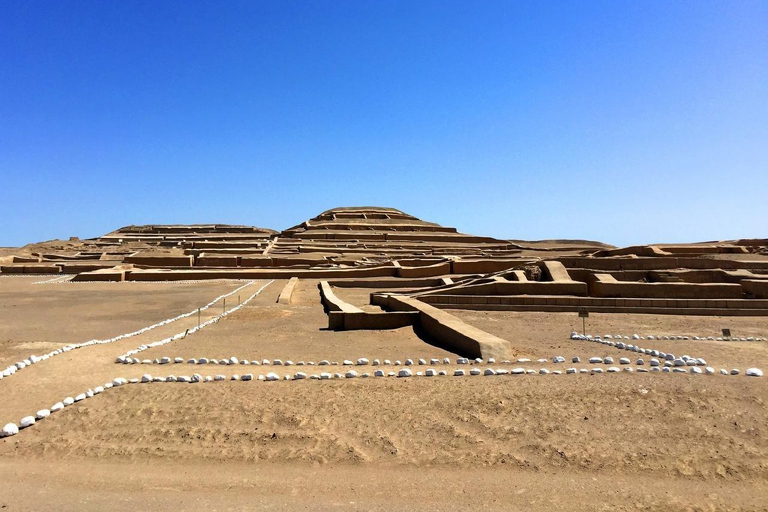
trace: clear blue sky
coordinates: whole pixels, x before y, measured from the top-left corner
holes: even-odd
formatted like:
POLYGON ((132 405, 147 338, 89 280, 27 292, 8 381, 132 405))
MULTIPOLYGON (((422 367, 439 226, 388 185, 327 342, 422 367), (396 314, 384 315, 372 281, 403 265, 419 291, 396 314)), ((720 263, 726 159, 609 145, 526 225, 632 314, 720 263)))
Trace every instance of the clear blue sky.
POLYGON ((391 206, 466 232, 508 238, 590 238, 618 245, 768 236, 768 2, 762 1, 425 1, 146 1, 1 1, 0 17, 0 246, 57 238, 96 236, 126 224, 212 222, 240 223, 284 229, 334 206, 365 205, 391 206))

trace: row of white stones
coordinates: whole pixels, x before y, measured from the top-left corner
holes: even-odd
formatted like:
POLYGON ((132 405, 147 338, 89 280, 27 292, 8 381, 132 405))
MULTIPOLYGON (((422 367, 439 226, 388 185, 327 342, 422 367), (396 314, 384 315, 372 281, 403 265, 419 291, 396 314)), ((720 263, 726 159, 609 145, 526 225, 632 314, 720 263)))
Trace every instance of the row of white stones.
MULTIPOLYGON (((696 358, 686 355, 677 357, 673 354, 653 349, 644 348, 631 344, 626 344, 622 341, 613 341, 619 338, 604 339, 599 336, 583 335, 576 332, 572 332, 569 339, 598 343, 616 348, 654 356, 650 361, 651 366, 655 367, 659 366, 660 362, 656 357, 662 358, 664 368, 689 366, 693 367, 702 366, 706 366, 706 361, 702 358, 696 358)), ((604 358, 596 357, 589 358, 589 363, 600 363, 609 364, 613 363, 613 358, 609 357, 604 358)), ((755 368, 750 368, 747 375, 754 376, 762 376, 762 370, 755 368)), ((622 364, 629 364, 628 358, 621 358, 622 364)), ((732 369, 730 374, 739 374, 739 369, 732 369)), ((637 360, 638 365, 644 364, 643 358, 637 360)), ((726 369, 721 369, 721 373, 726 373, 726 369)), ((633 339, 643 339, 639 337, 633 339)))
MULTIPOLYGON (((748 337, 731 337, 723 336, 719 337, 711 336, 679 335, 650 335, 642 336, 637 334, 633 334, 630 336, 617 334, 613 335, 609 334, 604 334, 601 339, 612 340, 610 339, 621 340, 676 340, 713 341, 766 341, 765 338, 752 336, 748 337)), ((596 337, 600 336, 592 336, 596 337)))
MULTIPOLYGON (((692 367, 689 372, 681 368, 666 368, 652 367, 651 369, 626 367, 622 369, 614 366, 604 369, 599 367, 587 368, 578 368, 572 367, 565 370, 550 370, 546 368, 534 369, 520 367, 511 369, 499 368, 479 368, 475 366, 468 370, 459 368, 451 371, 432 368, 415 372, 409 368, 401 368, 397 371, 385 371, 379 367, 373 373, 361 372, 350 368, 343 372, 322 372, 318 374, 308 374, 304 372, 289 373, 282 376, 274 372, 256 376, 251 373, 240 375, 235 374, 228 377, 222 374, 203 376, 199 374, 161 377, 145 374, 140 378, 125 379, 121 377, 73 397, 67 397, 50 408, 38 411, 35 416, 27 416, 21 419, 20 424, 8 423, 3 429, 0 438, 17 434, 20 428, 26 428, 68 406, 125 384, 146 383, 193 383, 231 381, 272 381, 320 380, 393 377, 401 378, 447 376, 461 377, 465 376, 544 375, 621 373, 648 373, 657 372, 668 373, 713 374, 717 372, 709 366, 703 371, 697 367, 692 367)), ((746 370, 746 375, 760 377, 764 374, 756 368, 746 370)), ((738 375, 740 370, 734 369, 729 372, 723 369, 719 372, 724 375, 738 375)))
MULTIPOLYGON (((585 341, 597 343, 623 350, 626 350, 642 354, 650 355, 670 361, 680 360, 687 361, 692 359, 699 365, 706 365, 704 358, 696 358, 686 355, 676 358, 673 354, 658 350, 640 347, 636 345, 624 343, 623 341, 615 341, 612 339, 604 339, 599 336, 594 337, 591 335, 583 335, 573 331, 570 336, 570 340, 581 341, 585 341)), ((686 363, 680 365, 679 362, 675 364, 683 367, 686 363)))
MULTIPOLYGON (((153 359, 140 359, 123 356, 118 357, 115 362, 123 364, 175 364, 186 363, 192 365, 242 365, 265 366, 271 365, 278 366, 315 366, 335 365, 350 366, 363 366, 367 365, 380 366, 387 366, 391 365, 398 366, 452 364, 451 359, 446 357, 441 359, 437 358, 426 359, 422 358, 400 360, 359 358, 355 361, 345 359, 340 362, 332 360, 324 359, 318 362, 312 361, 306 362, 302 360, 295 362, 291 360, 273 359, 252 360, 246 359, 240 359, 234 356, 219 359, 206 357, 185 359, 181 357, 172 358, 167 356, 153 359)), ((515 361, 507 360, 497 361, 494 357, 486 360, 479 358, 473 359, 460 357, 455 360, 455 364, 481 364, 485 363, 492 364, 498 363, 502 364, 527 363, 533 362, 528 358, 520 358, 515 361)), ((556 356, 551 359, 552 363, 565 363, 566 359, 562 356, 556 356)), ((548 358, 540 358, 535 361, 542 364, 550 362, 548 358)), ((579 362, 579 358, 575 357, 572 362, 579 362)))
POLYGON ((100 394, 110 389, 115 388, 130 383, 139 382, 139 379, 133 379, 129 380, 121 377, 118 377, 111 381, 79 394, 74 397, 66 397, 61 401, 56 403, 49 409, 41 409, 34 415, 26 416, 21 419, 18 426, 14 423, 9 423, 5 425, 0 433, 0 437, 8 437, 19 433, 19 430, 33 426, 38 422, 63 409, 76 403, 100 394))
MULTIPOLYGON (((33 355, 8 367, 0 373, 0 379, 8 377, 29 366, 69 351, 85 347, 110 343, 143 334, 157 328, 191 316, 197 313, 198 308, 190 312, 181 314, 175 317, 169 318, 159 322, 129 333, 122 334, 109 339, 101 340, 96 339, 81 343, 71 344, 55 350, 41 356, 33 355)), ((219 301, 236 293, 246 287, 254 283, 256 281, 251 281, 226 294, 219 296, 204 306, 199 308, 200 311, 207 310, 219 301)))
MULTIPOLYGON (((116 362, 125 362, 129 360, 134 361, 132 356, 149 349, 159 347, 180 339, 184 338, 188 335, 193 334, 210 325, 216 323, 220 320, 244 307, 275 280, 271 280, 262 286, 254 293, 239 304, 204 322, 199 325, 179 333, 167 338, 150 343, 144 344, 117 357, 116 362)), ((234 291, 236 291, 243 288, 241 287, 234 291)))

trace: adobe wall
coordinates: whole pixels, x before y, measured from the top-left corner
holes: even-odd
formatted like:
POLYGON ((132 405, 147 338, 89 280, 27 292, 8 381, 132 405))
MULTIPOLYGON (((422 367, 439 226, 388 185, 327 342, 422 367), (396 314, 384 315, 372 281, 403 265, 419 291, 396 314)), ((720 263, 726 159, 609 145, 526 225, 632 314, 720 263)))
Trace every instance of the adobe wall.
POLYGON ((283 304, 290 304, 292 300, 292 296, 299 279, 296 277, 292 277, 285 286, 281 292, 278 298, 278 303, 283 304))
POLYGON ((345 278, 350 279, 368 277, 395 277, 396 268, 389 266, 347 269, 324 269, 320 270, 292 269, 192 269, 175 270, 161 269, 136 269, 127 276, 128 281, 168 281, 191 280, 220 279, 288 279, 292 277, 320 279, 345 278))
POLYGON ((641 299, 546 296, 469 296, 447 295, 419 296, 420 300, 442 309, 458 309, 488 311, 534 311, 557 312, 577 312, 583 308, 595 313, 616 313, 690 315, 723 316, 768 316, 768 300, 743 299, 641 299))
POLYGON ((545 277, 552 281, 559 282, 568 282, 572 281, 571 277, 563 264, 558 261, 543 261, 541 266, 545 277))
POLYGON ((504 260, 482 259, 484 260, 456 260, 452 262, 450 274, 483 274, 506 270, 533 262, 535 260, 522 260, 518 259, 504 260))
POLYGON ((239 257, 235 255, 212 254, 202 253, 195 259, 195 266, 206 266, 229 267, 239 267, 239 257))
POLYGON ((84 272, 74 276, 70 281, 79 282, 91 282, 95 281, 120 282, 125 281, 125 277, 128 272, 131 272, 124 269, 108 268, 110 269, 102 269, 84 272))
POLYGON ((458 318, 448 313, 416 299, 400 295, 374 294, 371 301, 390 311, 403 311, 418 312, 418 322, 417 327, 426 335, 455 352, 472 357, 507 359, 512 358, 512 350, 510 344, 505 340, 465 323, 458 318))
POLYGON ((593 297, 646 298, 742 298, 742 287, 738 284, 707 283, 699 284, 673 282, 669 283, 647 283, 615 281, 611 282, 597 280, 591 283, 590 292, 593 297))
POLYGON ((402 266, 397 269, 397 276, 405 278, 430 277, 443 275, 451 273, 451 262, 446 261, 446 262, 425 266, 413 267, 406 267, 402 266))
POLYGON ((740 283, 744 291, 748 296, 760 299, 768 299, 768 279, 756 280, 744 279, 740 283))
POLYGON ((60 273, 60 267, 54 264, 14 264, 12 265, 6 265, 0 266, 0 273, 11 274, 56 274, 60 273))
POLYGON ((152 255, 139 253, 137 254, 128 256, 123 260, 127 263, 145 265, 155 267, 192 267, 194 262, 193 256, 189 255, 152 255))
POLYGON ((442 290, 426 291, 421 295, 439 295, 443 294, 462 295, 568 295, 583 296, 587 295, 587 283, 572 281, 561 281, 557 282, 547 281, 502 281, 494 280, 493 282, 465 285, 459 285, 442 290))
POLYGON ((736 270, 741 269, 768 270, 768 261, 755 260, 751 261, 703 258, 673 258, 669 257, 647 258, 600 258, 578 257, 558 257, 557 260, 564 264, 568 269, 621 270, 664 270, 684 268, 691 269, 713 269, 736 270))
POLYGON ((368 312, 364 311, 356 312, 337 312, 333 311, 329 313, 329 328, 337 330, 380 330, 395 329, 414 325, 418 320, 419 313, 415 312, 368 312))

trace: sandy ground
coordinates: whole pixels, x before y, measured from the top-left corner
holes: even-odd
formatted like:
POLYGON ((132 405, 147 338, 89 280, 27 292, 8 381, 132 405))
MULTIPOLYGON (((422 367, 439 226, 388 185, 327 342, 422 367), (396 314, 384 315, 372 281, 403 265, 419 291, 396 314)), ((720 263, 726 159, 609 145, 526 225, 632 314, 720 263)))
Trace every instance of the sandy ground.
MULTIPOLYGON (((569 336, 572 331, 582 332, 582 320, 574 313, 516 312, 490 312, 463 310, 448 310, 454 315, 466 322, 509 341, 518 357, 549 358, 559 355, 566 357, 569 363, 573 355, 584 359, 593 356, 629 357, 633 362, 639 357, 643 357, 647 365, 649 357, 595 343, 569 340, 569 336)), ((587 333, 603 335, 669 335, 722 336, 721 328, 730 328, 734 336, 746 337, 753 336, 768 338, 768 317, 720 317, 592 313, 586 323, 587 333)), ((709 365, 726 368, 768 367, 768 342, 746 342, 663 340, 624 341, 645 347, 679 355, 685 354, 694 357, 703 357, 709 365)))
POLYGON ((387 359, 456 357, 456 355, 429 344, 418 337, 411 327, 380 331, 349 331, 335 332, 327 329, 328 320, 321 304, 317 281, 301 279, 295 289, 291 305, 276 304, 277 298, 287 281, 276 281, 244 310, 207 330, 176 343, 146 351, 145 356, 152 359, 165 356, 191 358, 205 357, 218 359, 235 356, 239 359, 260 360, 266 358, 298 361, 343 360, 356 360, 361 357, 387 359))
MULTIPOLYGON (((762 378, 653 374, 488 377, 208 383, 204 384, 135 384, 114 389, 68 408, 13 437, 0 440, 0 507, 10 510, 187 510, 198 505, 210 510, 439 510, 476 508, 499 510, 765 510, 768 497, 768 380, 762 378)), ((314 359, 370 357, 390 358, 455 356, 421 341, 411 330, 328 332, 315 281, 301 280, 291 306, 275 302, 285 282, 274 281, 246 308, 182 341, 141 353, 139 357, 188 356, 314 359)), ((2 358, 38 352, 18 349, 19 344, 59 343, 61 330, 75 341, 116 335, 192 309, 238 287, 238 283, 143 284, 31 285, 40 278, 0 278, 3 305, 13 301, 15 314, 2 308, 2 358)), ((128 340, 76 350, 32 366, 0 382, 0 421, 12 421, 116 377, 192 373, 199 368, 186 365, 116 365, 113 358, 121 352, 197 325, 195 316, 128 340)), ((582 324, 575 314, 450 311, 465 321, 508 339, 522 358, 588 355, 637 356, 632 353, 567 339, 582 324)), ((587 330, 604 334, 716 334, 722 326, 744 335, 766 335, 768 320, 757 318, 717 318, 632 315, 591 315, 587 330)), ((767 368, 765 343, 655 341, 651 347, 704 357, 714 365, 767 368)), ((214 367, 203 373, 245 373, 239 367, 214 367)), ((339 294, 352 302, 362 300, 362 291, 339 294)), ((267 283, 260 280, 241 293, 245 297, 267 283)), ((203 319, 221 312, 214 306, 203 319)))

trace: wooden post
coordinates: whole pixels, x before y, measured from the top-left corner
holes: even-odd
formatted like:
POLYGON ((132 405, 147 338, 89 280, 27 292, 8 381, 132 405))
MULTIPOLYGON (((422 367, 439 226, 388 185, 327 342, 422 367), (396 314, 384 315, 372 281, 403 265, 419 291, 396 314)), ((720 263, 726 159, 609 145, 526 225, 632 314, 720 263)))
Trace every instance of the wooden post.
POLYGON ((200 328, 201 318, 201 310, 202 309, 198 308, 198 329, 200 328))

